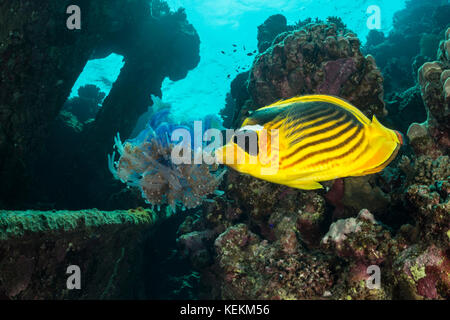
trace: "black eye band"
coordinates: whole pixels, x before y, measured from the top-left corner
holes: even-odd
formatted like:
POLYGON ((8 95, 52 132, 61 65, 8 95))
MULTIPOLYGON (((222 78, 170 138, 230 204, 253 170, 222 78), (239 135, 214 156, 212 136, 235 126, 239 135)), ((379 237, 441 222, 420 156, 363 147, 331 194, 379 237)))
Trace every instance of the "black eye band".
POLYGON ((233 142, 236 144, 248 154, 253 156, 257 156, 259 152, 258 139, 258 135, 255 133, 257 132, 244 130, 236 133, 236 134, 233 138, 233 142))

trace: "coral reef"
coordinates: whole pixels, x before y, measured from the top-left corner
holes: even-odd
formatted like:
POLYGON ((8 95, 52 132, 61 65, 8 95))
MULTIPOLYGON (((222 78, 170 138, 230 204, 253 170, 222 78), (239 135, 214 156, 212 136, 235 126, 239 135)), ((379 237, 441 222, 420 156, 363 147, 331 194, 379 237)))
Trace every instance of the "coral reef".
POLYGON ((145 272, 143 264, 144 253, 142 240, 145 233, 167 216, 147 210, 140 209, 124 211, 105 212, 93 209, 78 211, 0 211, 0 299, 126 299, 143 297, 142 276, 145 272), (80 266, 82 290, 68 290, 66 283, 69 276, 66 272, 70 265, 80 266))
POLYGON ((359 50, 360 44, 355 35, 349 32, 341 35, 342 30, 331 24, 310 24, 301 29, 279 35, 271 48, 256 58, 251 71, 248 89, 256 107, 262 107, 280 99, 287 98, 297 95, 317 93, 324 94, 337 95, 350 101, 369 116, 375 114, 381 118, 385 113, 383 99, 382 77, 373 59, 364 57, 359 50))
POLYGON ((262 25, 258 26, 258 32, 257 36, 258 44, 258 50, 261 54, 263 52, 271 46, 274 39, 280 34, 288 29, 287 22, 286 18, 282 14, 277 14, 269 17, 262 25))
MULTIPOLYGON (((448 28, 445 34, 445 39, 440 43, 439 48, 438 61, 430 62, 425 63, 419 70, 419 84, 421 89, 421 93, 427 110, 427 118, 426 123, 422 124, 426 129, 429 136, 431 136, 435 143, 435 147, 439 148, 443 154, 448 154, 450 149, 450 71, 450 28, 448 28)), ((411 136, 412 143, 417 145, 413 138, 416 138, 411 131, 407 134, 411 136)))
POLYGON ((223 120, 223 124, 225 128, 232 128, 237 119, 236 119, 239 115, 235 110, 239 107, 243 105, 250 97, 247 88, 247 83, 249 75, 249 71, 238 74, 231 83, 230 89, 231 89, 226 98, 226 104, 225 108, 221 110, 220 114, 223 120))
MULTIPOLYGON (((405 132, 407 128, 412 148, 405 147, 402 155, 380 174, 340 179, 325 184, 325 191, 300 191, 262 181, 230 171, 224 176, 225 195, 202 207, 202 213, 187 217, 178 230, 179 251, 188 256, 200 276, 202 296, 211 298, 246 299, 448 299, 450 292, 448 277, 450 209, 449 204, 449 160, 444 137, 448 132, 446 113, 447 38, 440 44, 438 68, 433 65, 429 75, 425 78, 423 68, 418 72, 420 58, 407 63, 407 81, 416 75, 424 79, 416 85, 410 81, 394 94, 390 92, 387 108, 390 114, 383 121, 405 132), (371 268, 379 268, 382 276, 378 287, 369 286, 371 268), (440 128, 439 140, 429 132, 429 128, 440 128), (428 113, 428 121, 422 124, 412 123, 425 120, 428 113), (433 107, 439 114, 433 117, 433 107)), ((242 74, 234 80, 224 113, 229 126, 236 127, 250 111, 279 99, 306 93, 328 93, 345 97, 368 115, 386 116, 383 99, 383 80, 373 58, 362 56, 358 39, 340 23, 331 19, 326 23, 311 20, 288 26, 277 37, 269 32, 274 20, 279 21, 279 30, 284 28, 283 20, 277 16, 260 27, 259 37, 263 50, 256 58, 249 74, 242 74)), ((397 47, 405 44, 395 33, 388 36, 372 32, 368 47, 384 46, 394 41, 397 47)), ((409 2, 406 11, 398 14, 400 20, 410 16, 422 4, 409 2)), ((381 58, 385 74, 394 77, 396 71, 385 67, 386 62, 381 58)), ((434 38, 430 36, 421 44, 429 46, 434 38)))
POLYGON ((388 96, 397 92, 402 92, 415 85, 415 81, 417 69, 422 64, 429 59, 435 59, 436 55, 436 46, 438 45, 443 33, 450 23, 444 16, 450 14, 450 5, 446 4, 441 4, 437 1, 431 0, 411 0, 406 2, 405 9, 395 13, 392 31, 383 39, 378 31, 371 31, 369 35, 363 51, 374 56, 378 66, 381 70, 385 80, 384 85, 385 91, 388 96), (414 64, 416 68, 410 68, 414 64))
MULTIPOLYGON (((0 211, 0 299, 134 298, 283 299, 450 299, 450 162, 449 158, 450 48, 450 29, 446 30, 450 6, 429 0, 411 0, 396 16, 393 30, 388 36, 372 30, 363 52, 358 38, 335 16, 325 21, 307 19, 290 26, 282 15, 271 16, 258 29, 258 53, 250 70, 241 73, 233 80, 223 115, 225 128, 235 128, 253 110, 283 98, 314 93, 338 95, 348 100, 369 116, 383 117, 383 123, 408 133, 409 143, 382 173, 325 182, 323 190, 305 191, 274 184, 232 171, 221 171, 214 165, 173 163, 174 145, 168 138, 179 128, 188 133, 182 155, 191 160, 197 157, 195 129, 188 123, 175 123, 170 115, 170 107, 159 99, 163 78, 180 79, 199 62, 199 38, 182 9, 173 13, 165 2, 136 0, 124 2, 102 0, 87 6, 85 23, 97 32, 42 31, 41 23, 51 28, 67 1, 38 6, 26 1, 0 4, 0 12, 15 12, 0 31, 1 80, 0 135, 1 208, 9 205, 55 210, 49 211, 0 211), (106 99, 94 85, 81 88, 78 97, 63 103, 87 59, 105 56, 112 52, 123 55, 126 63, 106 99), (81 266, 83 291, 66 289, 67 267, 73 264, 81 266), (96 209, 58 212, 58 208, 95 207, 101 208, 139 208, 130 210, 102 211, 96 209), (119 158, 113 153, 105 163, 113 141, 119 158), (371 270, 382 278, 375 288, 371 270), (27 185, 35 190, 30 195, 20 187, 27 185), (32 184, 24 184, 24 176, 31 175, 32 184), (140 209, 147 201, 153 209, 140 209), (123 143, 117 131, 127 138, 123 143), (28 17, 29 24, 20 22, 28 17)), ((221 127, 213 116, 205 116, 201 133, 212 127, 221 127)))
POLYGON ((388 99, 386 99, 386 108, 388 111, 389 117, 386 118, 387 124, 405 134, 412 123, 422 122, 426 120, 427 115, 421 94, 420 87, 416 85, 402 92, 396 93, 392 93, 388 99))
MULTIPOLYGON (((285 31, 275 37, 272 46, 256 57, 249 75, 248 84, 240 79, 245 75, 241 75, 232 82, 235 87, 238 80, 240 88, 232 90, 230 99, 234 104, 233 125, 238 126, 249 111, 259 108, 284 98, 307 94, 324 94, 337 95, 350 101, 370 117, 374 114, 381 118, 386 114, 383 99, 383 80, 373 58, 362 56, 359 39, 339 20, 330 18, 327 23, 319 21, 315 23, 300 22, 294 26, 287 26, 285 31), (247 98, 247 91, 250 98, 247 98)), ((268 42, 262 35, 264 30, 271 24, 267 22, 276 19, 272 16, 264 25, 260 26, 260 41, 268 42)), ((276 30, 269 29, 271 34, 276 30)))
POLYGON ((307 248, 315 248, 319 246, 321 237, 324 233, 322 226, 324 221, 325 201, 315 192, 306 193, 279 186, 231 171, 224 178, 225 197, 218 198, 202 207, 203 214, 195 218, 187 218, 180 228, 178 240, 181 252, 188 254, 193 265, 201 271, 203 286, 213 291, 204 294, 218 298, 241 298, 260 299, 264 298, 279 299, 320 298, 330 286, 333 280, 327 260, 310 254, 307 248))
POLYGON ((286 228, 277 242, 269 244, 267 240, 263 240, 249 230, 245 224, 239 224, 229 228, 214 241, 217 252, 218 264, 222 269, 222 293, 221 298, 230 299, 301 299, 322 297, 333 282, 328 263, 319 256, 313 256, 299 250, 299 245, 294 231, 286 228))
POLYGON ((419 246, 415 245, 403 251, 398 257, 395 262, 395 271, 399 284, 399 289, 404 297, 408 299, 438 299, 443 297, 438 293, 443 290, 448 300, 450 283, 449 284, 450 261, 447 253, 444 252, 433 245, 423 250, 419 246))

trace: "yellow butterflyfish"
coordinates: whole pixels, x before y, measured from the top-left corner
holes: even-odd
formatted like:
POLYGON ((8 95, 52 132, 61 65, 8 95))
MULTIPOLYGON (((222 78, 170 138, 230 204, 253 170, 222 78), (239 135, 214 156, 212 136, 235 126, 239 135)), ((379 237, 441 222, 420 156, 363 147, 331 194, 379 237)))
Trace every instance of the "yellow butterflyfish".
POLYGON ((403 141, 400 133, 385 127, 373 116, 372 122, 359 110, 348 102, 337 97, 322 95, 309 95, 280 101, 257 110, 245 119, 240 129, 236 131, 228 143, 216 151, 216 160, 238 171, 261 179, 295 188, 309 190, 322 188, 321 182, 349 176, 363 176, 381 171, 395 158, 403 141))

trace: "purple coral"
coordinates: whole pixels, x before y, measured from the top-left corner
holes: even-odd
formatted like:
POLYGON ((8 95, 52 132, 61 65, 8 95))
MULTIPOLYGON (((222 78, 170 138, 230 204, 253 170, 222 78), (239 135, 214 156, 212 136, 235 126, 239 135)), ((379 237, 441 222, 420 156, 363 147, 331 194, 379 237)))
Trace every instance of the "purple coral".
POLYGON ((337 95, 340 93, 342 86, 356 70, 356 64, 352 58, 344 58, 333 61, 329 61, 325 63, 324 67, 325 75, 325 79, 322 84, 318 85, 317 92, 319 93, 337 95))

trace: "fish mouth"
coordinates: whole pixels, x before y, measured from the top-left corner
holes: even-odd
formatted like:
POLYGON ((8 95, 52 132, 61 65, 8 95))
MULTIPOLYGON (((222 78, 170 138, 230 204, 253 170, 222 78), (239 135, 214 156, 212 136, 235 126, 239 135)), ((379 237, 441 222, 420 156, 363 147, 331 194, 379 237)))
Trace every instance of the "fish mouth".
POLYGON ((226 163, 226 153, 228 145, 225 145, 215 150, 214 155, 217 163, 225 165, 226 163))
POLYGON ((237 168, 237 166, 241 163, 238 159, 242 159, 242 155, 243 151, 241 151, 237 148, 235 144, 231 143, 223 146, 219 148, 215 151, 215 157, 216 161, 218 164, 222 164, 233 168, 237 168))

